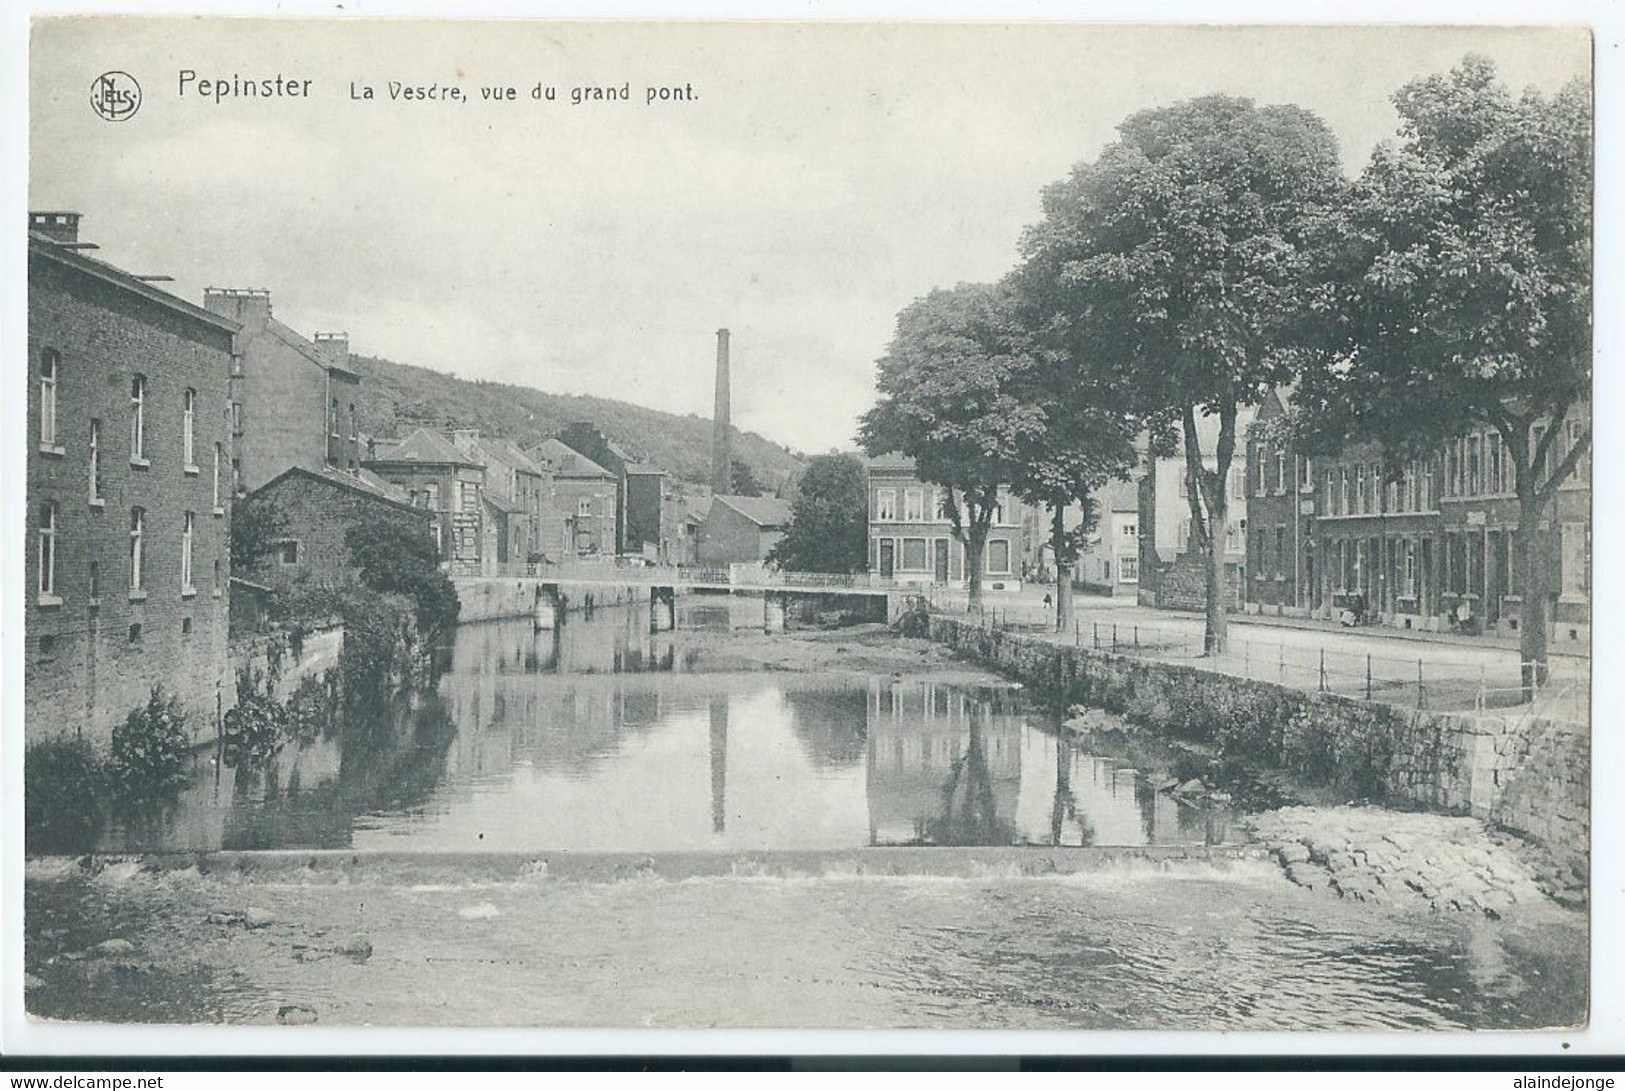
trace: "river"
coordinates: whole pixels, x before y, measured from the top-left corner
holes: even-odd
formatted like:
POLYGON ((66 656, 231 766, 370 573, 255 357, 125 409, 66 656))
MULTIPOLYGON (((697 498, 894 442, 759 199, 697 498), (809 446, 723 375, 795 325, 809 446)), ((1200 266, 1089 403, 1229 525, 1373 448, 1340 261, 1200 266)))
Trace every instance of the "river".
POLYGON ((1349 902, 1290 886, 1268 860, 1222 860, 1247 832, 1226 806, 1194 807, 1157 788, 1166 773, 1068 743, 1049 713, 1002 685, 953 684, 900 673, 767 671, 727 653, 726 618, 699 600, 673 633, 650 635, 641 609, 605 609, 538 633, 527 620, 463 625, 438 688, 364 730, 351 726, 285 749, 270 767, 249 774, 202 755, 192 784, 164 814, 110 824, 96 847, 105 852, 350 848, 370 859, 434 860, 409 881, 382 866, 351 875, 113 869, 91 874, 37 863, 28 884, 33 1011, 73 1019, 274 1021, 292 1009, 331 1022, 551 1025, 1286 1028, 1536 1027, 1583 1021, 1586 991, 1584 918, 1543 912, 1518 921, 1453 918, 1349 902), (1151 847, 1193 857, 1153 867, 1121 864, 1079 874, 1031 875, 1035 852, 1151 847), (95 963, 34 956, 130 933, 149 960, 130 988, 112 988, 95 963), (732 866, 670 868, 655 861, 738 859, 748 853, 808 853, 835 866, 741 874, 732 866), (593 879, 560 877, 559 860, 650 853, 647 864, 593 879), (326 954, 334 936, 359 929, 376 950, 362 965, 326 954), (222 910, 261 906, 277 923, 252 930, 221 923, 222 910), (952 855, 977 845, 975 867, 918 867, 921 851, 952 855), (458 859, 534 858, 543 868, 458 867, 458 859))

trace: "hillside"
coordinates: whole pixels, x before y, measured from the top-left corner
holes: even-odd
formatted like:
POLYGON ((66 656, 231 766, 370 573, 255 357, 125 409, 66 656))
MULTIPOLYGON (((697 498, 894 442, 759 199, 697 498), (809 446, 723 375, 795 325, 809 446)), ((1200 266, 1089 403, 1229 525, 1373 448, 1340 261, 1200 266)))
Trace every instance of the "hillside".
MULTIPOLYGON (((509 437, 526 446, 556 433, 571 421, 590 421, 628 451, 668 471, 674 478, 699 484, 709 481, 711 423, 708 418, 662 412, 621 401, 590 396, 553 394, 517 385, 463 379, 444 373, 374 357, 352 356, 352 364, 362 376, 361 428, 370 436, 395 436, 416 426, 477 428, 487 434, 509 437)), ((793 453, 755 433, 735 431, 733 455, 744 460, 764 484, 773 489, 789 474, 799 474, 803 464, 793 453)))

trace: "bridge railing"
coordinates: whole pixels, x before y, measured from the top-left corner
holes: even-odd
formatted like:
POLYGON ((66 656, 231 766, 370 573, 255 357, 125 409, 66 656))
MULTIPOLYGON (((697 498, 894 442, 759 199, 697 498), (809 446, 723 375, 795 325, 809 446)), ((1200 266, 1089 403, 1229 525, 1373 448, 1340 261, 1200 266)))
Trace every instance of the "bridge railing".
POLYGON ((620 584, 697 585, 845 590, 880 590, 909 589, 912 585, 866 573, 822 573, 779 570, 759 563, 736 563, 724 566, 651 564, 636 558, 606 558, 602 560, 576 560, 537 566, 524 574, 543 581, 600 582, 620 584))

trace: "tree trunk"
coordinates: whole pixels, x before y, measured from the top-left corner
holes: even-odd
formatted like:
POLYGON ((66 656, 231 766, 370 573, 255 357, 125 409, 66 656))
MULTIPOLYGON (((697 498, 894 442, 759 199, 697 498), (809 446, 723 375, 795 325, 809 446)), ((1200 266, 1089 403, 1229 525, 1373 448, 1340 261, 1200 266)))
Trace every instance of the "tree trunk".
POLYGON ((1055 603, 1056 614, 1055 627, 1057 632, 1065 632, 1071 623, 1073 590, 1072 585, 1073 559, 1066 538, 1064 508, 1059 506, 1052 510, 1052 549, 1055 559, 1056 580, 1055 603))
POLYGON ((1532 699, 1536 687, 1545 684, 1547 675, 1547 648, 1548 636, 1546 612, 1547 588, 1547 567, 1542 561, 1543 537, 1539 527, 1542 504, 1530 490, 1519 489, 1520 515, 1514 541, 1514 564, 1521 601, 1520 634, 1520 677, 1525 701, 1532 699))
POLYGON ((965 558, 967 583, 968 612, 976 613, 981 609, 983 598, 982 573, 987 533, 986 527, 979 530, 973 528, 966 540, 965 558))
POLYGON ((1222 528, 1226 526, 1227 506, 1223 493, 1223 481, 1221 477, 1220 496, 1216 505, 1209 503, 1209 532, 1207 536, 1205 562, 1206 572, 1204 655, 1221 655, 1227 647, 1226 587, 1224 577, 1222 528))

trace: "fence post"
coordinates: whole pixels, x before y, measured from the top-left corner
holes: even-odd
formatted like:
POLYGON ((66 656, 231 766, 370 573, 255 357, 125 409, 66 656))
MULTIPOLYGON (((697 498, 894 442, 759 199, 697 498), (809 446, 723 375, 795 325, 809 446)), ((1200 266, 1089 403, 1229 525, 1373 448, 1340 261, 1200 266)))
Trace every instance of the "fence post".
POLYGON ((1114 655, 1118 652, 1118 644, 1117 623, 1112 623, 1112 635, 1111 639, 1112 643, 1112 651, 1114 655))
POLYGON ((1372 699, 1372 657, 1368 652, 1366 667, 1366 691, 1365 696, 1368 701, 1372 699))
POLYGON ((1486 681, 1485 676, 1486 672, 1485 668, 1481 663, 1479 674, 1480 674, 1476 706, 1478 710, 1482 712, 1486 707, 1486 681))
POLYGON ((1278 671, 1278 681, 1284 684, 1285 678, 1284 643, 1278 645, 1279 662, 1278 671))
POLYGON ((1075 619, 1075 646, 1081 646, 1081 619, 1075 619))
POLYGON ((1425 686, 1423 678, 1423 660, 1419 657, 1417 663, 1417 706, 1419 709, 1426 708, 1425 691, 1425 686))
POLYGON ((1244 667, 1243 678, 1250 678, 1250 641, 1243 639, 1244 667))
POLYGON ((1322 647, 1319 654, 1319 692, 1325 692, 1327 687, 1326 682, 1325 655, 1324 648, 1322 647))
POLYGON ((1098 626, 1098 622, 1092 622, 1092 645, 1095 650, 1099 650, 1100 644, 1098 626))
POLYGON ((1137 623, 1133 628, 1133 640, 1134 646, 1137 650, 1140 646, 1138 626, 1137 623))

